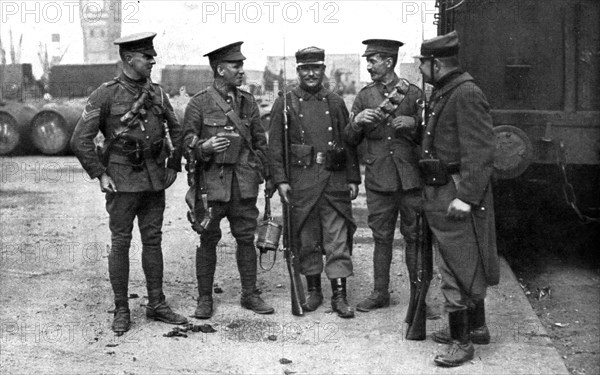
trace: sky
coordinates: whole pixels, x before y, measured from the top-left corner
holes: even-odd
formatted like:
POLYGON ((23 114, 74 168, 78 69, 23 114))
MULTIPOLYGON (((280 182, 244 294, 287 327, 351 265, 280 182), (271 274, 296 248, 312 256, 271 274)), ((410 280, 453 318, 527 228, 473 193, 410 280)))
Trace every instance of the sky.
MULTIPOLYGON (((284 46, 287 55, 292 55, 296 50, 309 46, 317 46, 332 54, 363 54, 365 47, 361 41, 372 38, 395 39, 405 43, 400 52, 400 62, 413 62, 423 38, 435 37, 434 14, 436 9, 434 0, 414 1, 363 1, 353 0, 331 1, 183 1, 148 0, 133 1, 121 0, 122 35, 146 31, 156 31, 155 46, 158 53, 156 72, 166 64, 208 64, 204 54, 229 43, 243 41, 242 51, 246 56, 245 69, 263 70, 266 63, 266 56, 283 56, 284 46)), ((21 63, 33 63, 34 76, 40 77, 41 67, 37 54, 40 43, 47 44, 49 53, 64 54, 62 64, 84 63, 79 1, 16 1, 4 0, 0 2, 1 36, 4 48, 9 55, 9 33, 11 29, 15 47, 22 34, 21 63), (50 40, 53 33, 59 33, 61 37, 60 46, 50 40)), ((96 7, 89 7, 84 14, 84 22, 94 22, 96 7)), ((364 62, 361 68, 361 81, 369 81, 364 62)))

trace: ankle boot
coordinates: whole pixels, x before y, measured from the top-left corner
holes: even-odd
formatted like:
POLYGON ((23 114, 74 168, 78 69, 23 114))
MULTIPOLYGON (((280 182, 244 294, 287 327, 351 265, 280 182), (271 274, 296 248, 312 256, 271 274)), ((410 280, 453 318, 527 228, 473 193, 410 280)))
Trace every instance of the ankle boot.
POLYGON ((331 279, 332 293, 332 298, 331 302, 332 308, 340 317, 345 318, 354 318, 354 311, 349 305, 347 301, 346 284, 346 278, 339 278, 337 279, 331 279))
POLYGON ((485 305, 484 300, 478 300, 475 304, 474 308, 469 310, 469 327, 471 339, 474 344, 484 345, 489 344, 490 340, 490 334, 488 328, 486 324, 485 313, 485 305))
POLYGON ((433 359, 436 365, 443 367, 454 367, 459 366, 474 358, 474 348, 469 335, 469 320, 467 310, 461 310, 459 311, 449 313, 449 324, 450 334, 452 338, 452 342, 447 345, 446 352, 438 355, 433 359))
POLYGON ((130 315, 130 311, 129 307, 127 303, 119 303, 121 304, 116 304, 113 321, 111 328, 115 333, 115 334, 119 336, 126 332, 130 329, 131 323, 130 315))
MULTIPOLYGON (((484 300, 480 300, 475 303, 475 307, 467 310, 469 325, 470 338, 473 344, 486 345, 490 343, 490 334, 485 321, 485 309, 484 300)), ((433 341, 444 344, 448 344, 452 342, 449 326, 444 328, 432 334, 433 341)))
POLYGON ((309 312, 315 310, 322 304, 323 300, 323 295, 321 285, 321 274, 317 275, 307 275, 306 277, 308 293, 308 297, 304 305, 302 306, 304 310, 309 312))

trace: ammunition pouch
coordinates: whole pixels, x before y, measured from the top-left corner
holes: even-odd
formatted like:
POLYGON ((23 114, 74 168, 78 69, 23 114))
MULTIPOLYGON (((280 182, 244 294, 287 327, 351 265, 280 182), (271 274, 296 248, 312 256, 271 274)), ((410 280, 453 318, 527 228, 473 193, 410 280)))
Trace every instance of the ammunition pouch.
POLYGON ((460 172, 460 165, 457 163, 444 164, 441 160, 434 158, 431 159, 425 159, 419 160, 419 166, 423 176, 425 185, 432 186, 443 186, 450 182, 451 175, 460 172))
POLYGON ((325 169, 331 171, 341 171, 345 169, 346 165, 346 155, 345 148, 334 143, 332 147, 326 151, 325 158, 325 169))
POLYGON ((290 144, 290 162, 291 166, 304 167, 311 166, 313 162, 314 158, 314 150, 313 146, 309 145, 301 144, 290 144))

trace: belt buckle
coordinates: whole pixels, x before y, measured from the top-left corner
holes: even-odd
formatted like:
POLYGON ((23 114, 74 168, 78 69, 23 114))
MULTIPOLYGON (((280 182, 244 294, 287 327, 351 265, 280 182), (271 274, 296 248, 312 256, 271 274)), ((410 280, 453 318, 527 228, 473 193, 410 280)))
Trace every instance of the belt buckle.
POLYGON ((323 152, 317 152, 316 154, 315 163, 318 164, 324 164, 325 160, 325 156, 323 152))

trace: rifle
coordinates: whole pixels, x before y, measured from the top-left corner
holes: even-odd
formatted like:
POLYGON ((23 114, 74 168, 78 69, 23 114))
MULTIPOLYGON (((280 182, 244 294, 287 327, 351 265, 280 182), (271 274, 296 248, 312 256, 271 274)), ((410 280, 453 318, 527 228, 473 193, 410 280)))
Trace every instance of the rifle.
POLYGON ((417 238, 416 247, 418 267, 417 276, 416 280, 412 280, 411 291, 410 299, 406 319, 408 326, 406 334, 406 339, 411 340, 424 340, 426 336, 426 297, 432 277, 433 269, 432 240, 432 234, 429 228, 423 209, 417 211, 417 238))
MULTIPOLYGON (((302 306, 305 302, 304 290, 297 263, 297 250, 294 245, 291 215, 291 205, 283 201, 283 217, 284 221, 283 244, 283 250, 288 272, 290 277, 291 305, 292 314, 298 316, 303 316, 304 314, 302 306)), ((285 39, 284 42, 283 75, 282 95, 283 97, 283 142, 284 164, 286 176, 291 177, 290 150, 290 144, 289 127, 287 109, 287 100, 285 86, 287 81, 286 78, 285 39)))

